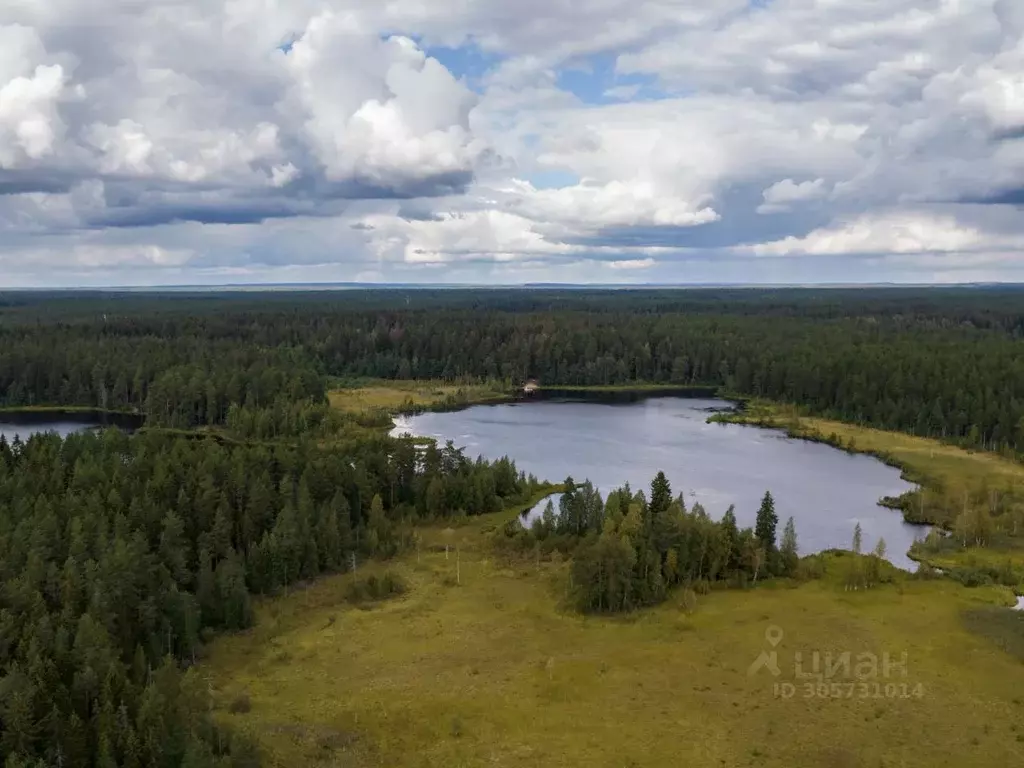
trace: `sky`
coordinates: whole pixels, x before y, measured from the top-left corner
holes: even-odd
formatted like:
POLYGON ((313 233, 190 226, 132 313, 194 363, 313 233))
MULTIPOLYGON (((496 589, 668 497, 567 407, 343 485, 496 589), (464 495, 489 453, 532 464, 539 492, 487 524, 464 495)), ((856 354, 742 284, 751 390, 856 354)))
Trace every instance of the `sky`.
POLYGON ((356 282, 515 284, 534 282, 605 283, 950 283, 1024 280, 1024 1, 1006 0, 347 0, 5 0, 0 3, 0 287, 356 282))

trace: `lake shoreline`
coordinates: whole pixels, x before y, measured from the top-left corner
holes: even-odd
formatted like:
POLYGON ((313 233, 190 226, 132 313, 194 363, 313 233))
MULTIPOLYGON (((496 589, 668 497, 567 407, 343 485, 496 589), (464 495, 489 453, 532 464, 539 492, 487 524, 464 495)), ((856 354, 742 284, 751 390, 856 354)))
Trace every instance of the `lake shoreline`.
POLYGON ((878 500, 879 506, 902 512, 906 524, 924 527, 943 527, 937 520, 908 518, 913 497, 928 484, 927 479, 914 469, 888 452, 862 447, 852 440, 845 442, 836 435, 826 435, 812 428, 803 426, 798 420, 788 420, 772 412, 772 403, 763 403, 751 410, 751 399, 739 400, 733 411, 724 411, 709 417, 708 422, 748 426, 783 432, 789 439, 827 445, 851 455, 862 455, 869 456, 901 472, 901 479, 917 487, 899 496, 884 496, 878 500))
MULTIPOLYGON (((99 429, 111 426, 132 431, 140 429, 145 425, 145 419, 143 415, 129 412, 86 408, 85 407, 45 407, 15 408, 0 409, 0 426, 19 427, 45 427, 53 425, 67 426, 74 425, 86 429, 92 428, 99 429)), ((30 429, 29 433, 48 430, 30 429)))
POLYGON ((409 434, 443 443, 449 440, 469 454, 495 459, 507 454, 521 470, 551 480, 570 475, 578 482, 589 479, 603 495, 628 481, 636 491, 646 487, 657 470, 666 469, 675 491, 685 494, 688 506, 698 502, 715 517, 734 505, 742 522, 750 522, 766 489, 771 490, 785 517, 793 513, 807 552, 846 547, 857 521, 863 524, 866 540, 885 538, 890 545, 891 560, 898 568, 913 571, 917 564, 906 553, 921 534, 921 526, 909 525, 879 502, 887 496, 895 496, 915 490, 890 466, 859 453, 824 451, 813 442, 773 428, 773 436, 758 437, 759 430, 723 433, 714 427, 713 416, 736 411, 735 402, 675 397, 645 397, 642 402, 616 404, 552 398, 444 413, 433 412, 398 419, 392 436, 409 434), (836 483, 852 483, 848 493, 835 494, 836 483))

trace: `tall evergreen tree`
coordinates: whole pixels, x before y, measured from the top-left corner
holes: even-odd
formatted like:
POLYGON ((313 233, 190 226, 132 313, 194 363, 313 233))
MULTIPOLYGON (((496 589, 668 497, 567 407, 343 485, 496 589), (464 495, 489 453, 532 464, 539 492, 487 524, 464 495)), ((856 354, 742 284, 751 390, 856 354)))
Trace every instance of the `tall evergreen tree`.
POLYGON ((651 486, 651 496, 649 504, 649 510, 652 518, 656 518, 666 512, 672 502, 672 495, 670 485, 663 471, 659 471, 653 480, 651 486))
POLYGON ((756 537, 767 553, 776 549, 776 533, 778 522, 778 516, 775 510, 774 500, 770 492, 766 490, 757 514, 754 533, 756 537))

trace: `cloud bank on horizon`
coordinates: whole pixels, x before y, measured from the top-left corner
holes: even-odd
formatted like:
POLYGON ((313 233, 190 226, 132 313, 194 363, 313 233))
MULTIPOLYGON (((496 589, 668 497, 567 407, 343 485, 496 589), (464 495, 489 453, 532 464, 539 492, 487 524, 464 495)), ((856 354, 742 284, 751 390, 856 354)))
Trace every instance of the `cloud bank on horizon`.
POLYGON ((719 0, 519 0, 391 0, 387 3, 293 0, 8 0, 0 6, 0 286, 140 285, 350 281, 511 283, 534 282, 955 282, 1024 280, 1024 4, 1018 0, 719 0))

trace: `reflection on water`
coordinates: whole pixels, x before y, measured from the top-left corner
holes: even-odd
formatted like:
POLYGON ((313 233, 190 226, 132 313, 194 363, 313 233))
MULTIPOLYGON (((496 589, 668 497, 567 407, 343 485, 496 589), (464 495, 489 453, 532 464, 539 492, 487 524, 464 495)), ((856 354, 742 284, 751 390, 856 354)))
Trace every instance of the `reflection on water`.
POLYGON ((8 442, 12 441, 16 435, 24 442, 33 434, 49 432, 57 432, 62 438, 72 433, 100 426, 97 422, 84 421, 62 421, 44 421, 33 423, 13 423, 0 421, 0 436, 6 438, 8 442))
POLYGON ((493 459, 508 454, 521 470, 555 482, 571 475, 578 483, 589 478, 604 494, 628 481, 634 489, 646 489, 657 470, 664 470, 676 493, 682 492, 689 506, 698 501, 717 518, 732 504, 741 525, 753 525, 762 494, 769 489, 775 498, 781 529, 788 515, 795 519, 802 554, 834 547, 849 548, 855 524, 861 523, 865 551, 872 549, 880 536, 886 540, 890 560, 903 569, 916 568, 905 554, 916 537, 922 537, 927 529, 905 524, 900 513, 876 505, 881 496, 898 496, 914 487, 900 478, 900 472, 868 456, 851 455, 822 444, 788 439, 780 432, 736 425, 707 424, 708 410, 727 406, 723 401, 679 398, 662 398, 621 405, 563 402, 548 402, 474 407, 456 412, 422 414, 402 419, 394 432, 452 440, 472 456, 480 454, 493 459))
POLYGON ((24 442, 33 434, 52 432, 64 437, 71 433, 108 426, 116 426, 124 430, 132 431, 143 425, 144 418, 140 415, 99 411, 68 411, 50 410, 42 411, 23 410, 0 413, 0 434, 10 442, 17 435, 24 442))

